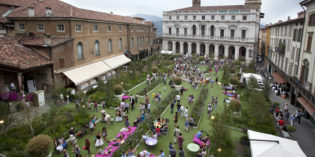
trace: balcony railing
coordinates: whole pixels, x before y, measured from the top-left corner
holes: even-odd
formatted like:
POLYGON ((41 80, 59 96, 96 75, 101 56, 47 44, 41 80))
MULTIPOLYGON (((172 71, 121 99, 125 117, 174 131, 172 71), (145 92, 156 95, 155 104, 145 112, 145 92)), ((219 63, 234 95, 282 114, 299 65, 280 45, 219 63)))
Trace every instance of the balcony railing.
POLYGON ((296 91, 297 91, 310 102, 313 104, 315 104, 315 98, 313 94, 308 90, 300 83, 298 81, 296 78, 290 77, 278 67, 268 58, 267 57, 268 62, 273 66, 271 67, 274 67, 278 73, 279 73, 283 76, 284 76, 286 80, 290 83, 292 87, 294 87, 296 91))
POLYGON ((166 38, 176 38, 189 39, 206 40, 211 40, 222 41, 239 42, 255 42, 254 38, 244 38, 228 37, 211 36, 207 35, 190 35, 174 34, 163 34, 162 36, 166 38))

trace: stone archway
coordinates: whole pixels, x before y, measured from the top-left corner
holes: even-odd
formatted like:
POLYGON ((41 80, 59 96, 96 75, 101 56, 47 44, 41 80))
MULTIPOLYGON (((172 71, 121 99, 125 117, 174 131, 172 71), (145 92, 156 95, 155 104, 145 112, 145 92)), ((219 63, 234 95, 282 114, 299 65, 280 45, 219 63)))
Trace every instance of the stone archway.
POLYGON ((192 46, 192 54, 196 53, 196 43, 192 43, 191 48, 192 46))
POLYGON ((200 56, 205 56, 205 48, 206 50, 205 44, 201 43, 203 44, 200 44, 200 56))
POLYGON ((236 59, 235 58, 235 47, 234 46, 230 46, 229 49, 228 58, 232 60, 236 59))
POLYGON ((183 46, 184 46, 184 54, 187 54, 188 52, 188 43, 185 42, 183 46))
POLYGON ((180 43, 178 42, 176 42, 176 51, 175 49, 176 53, 178 53, 180 52, 180 43))
POLYGON ((219 48, 219 59, 224 58, 225 50, 225 49, 224 45, 220 45, 219 48))
POLYGON ((170 40, 168 43, 168 51, 174 51, 172 50, 173 48, 173 44, 170 40))
POLYGON ((209 44, 209 58, 214 58, 215 52, 215 45, 211 44, 210 46, 209 44))
POLYGON ((241 48, 240 46, 239 53, 239 60, 245 61, 246 59, 246 48, 242 46, 241 48))

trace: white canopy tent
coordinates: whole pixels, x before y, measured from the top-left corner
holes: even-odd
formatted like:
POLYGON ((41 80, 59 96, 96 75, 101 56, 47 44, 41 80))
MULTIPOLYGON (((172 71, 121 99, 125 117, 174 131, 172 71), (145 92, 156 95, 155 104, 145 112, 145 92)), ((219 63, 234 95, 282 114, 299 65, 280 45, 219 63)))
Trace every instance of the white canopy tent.
POLYGON ((164 54, 171 55, 175 53, 172 51, 167 51, 163 50, 162 49, 161 54, 164 54))
POLYGON ((247 81, 249 81, 251 77, 254 77, 259 83, 260 81, 263 82, 263 80, 262 76, 257 74, 251 73, 242 73, 240 82, 247 83, 249 82, 247 81), (244 82, 244 78, 246 81, 247 82, 244 82))
POLYGON ((250 130, 248 130, 248 137, 250 141, 250 145, 251 153, 252 157, 306 157, 306 156, 296 141, 268 134, 258 132, 250 130))

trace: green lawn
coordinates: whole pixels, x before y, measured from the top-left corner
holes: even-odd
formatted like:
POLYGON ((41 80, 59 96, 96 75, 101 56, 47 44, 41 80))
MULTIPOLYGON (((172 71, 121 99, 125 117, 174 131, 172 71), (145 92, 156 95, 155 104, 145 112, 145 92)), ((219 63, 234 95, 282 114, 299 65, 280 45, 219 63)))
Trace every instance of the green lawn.
MULTIPOLYGON (((97 123, 94 132, 88 132, 88 134, 81 138, 80 139, 79 137, 77 142, 81 149, 81 154, 86 157, 87 153, 87 152, 81 148, 85 145, 85 139, 87 138, 90 140, 91 144, 91 154, 96 154, 99 149, 103 149, 108 145, 107 141, 104 141, 105 145, 97 150, 94 146, 94 144, 95 136, 98 131, 102 132, 101 131, 104 126, 106 127, 105 123, 98 122, 100 123, 97 123)), ((171 89, 168 85, 162 85, 160 86, 150 93, 148 95, 150 98, 151 107, 151 111, 158 107, 151 95, 154 92, 161 92, 162 94, 162 99, 170 93, 171 89)), ((114 123, 110 125, 107 129, 108 133, 107 139, 109 140, 115 137, 119 131, 123 128, 124 128, 124 122, 114 122, 114 123)), ((140 102, 144 102, 144 98, 142 97, 138 97, 138 102, 139 103, 135 104, 135 108, 133 111, 129 110, 128 116, 130 124, 131 125, 133 125, 133 121, 135 121, 138 116, 140 116, 139 104, 140 102)), ((134 95, 139 92, 143 85, 146 86, 146 82, 142 84, 136 88, 130 91, 130 93, 134 95)), ((90 115, 96 115, 98 120, 100 117, 101 119, 101 115, 100 111, 103 108, 99 107, 98 112, 92 111, 90 111, 90 115)), ((110 108, 106 108, 106 113, 109 113, 113 118, 115 111, 115 109, 110 108)), ((75 108, 75 104, 69 104, 64 107, 66 108, 75 108)), ((75 155, 71 150, 71 146, 68 150, 70 156, 75 156, 75 155)), ((54 154, 53 156, 62 156, 60 155, 54 154)))

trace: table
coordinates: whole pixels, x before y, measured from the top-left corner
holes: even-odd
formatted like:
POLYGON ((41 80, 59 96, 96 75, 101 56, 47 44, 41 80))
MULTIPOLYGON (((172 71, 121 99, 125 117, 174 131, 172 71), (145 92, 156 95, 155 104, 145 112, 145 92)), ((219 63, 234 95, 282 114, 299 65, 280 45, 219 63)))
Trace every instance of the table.
POLYGON ((192 152, 198 152, 200 150, 200 146, 199 145, 194 143, 191 143, 187 145, 187 149, 192 152))

